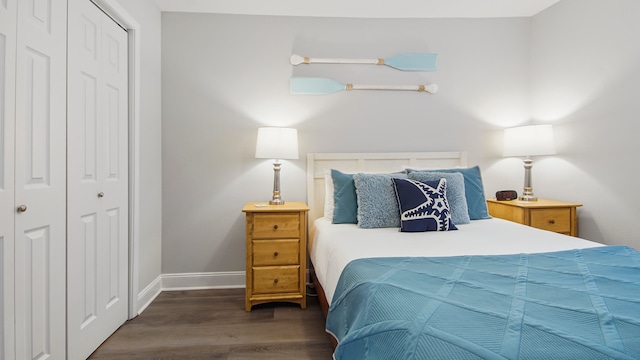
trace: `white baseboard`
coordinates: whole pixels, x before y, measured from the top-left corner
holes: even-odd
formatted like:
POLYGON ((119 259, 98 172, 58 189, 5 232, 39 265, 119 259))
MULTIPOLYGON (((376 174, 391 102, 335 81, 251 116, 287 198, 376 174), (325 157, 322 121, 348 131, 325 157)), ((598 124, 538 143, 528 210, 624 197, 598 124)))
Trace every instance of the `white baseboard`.
POLYGON ((236 288, 244 288, 246 276, 244 271, 234 271, 230 272, 219 272, 197 273, 186 273, 162 274, 162 291, 168 291, 186 290, 209 289, 236 288))
MULTIPOLYGON (((245 288, 245 284, 246 280, 245 271, 232 271, 230 272, 185 273, 164 274, 160 275, 139 293, 138 298, 138 304, 141 304, 137 311, 137 315, 141 314, 162 291, 196 290, 203 289, 216 289, 245 288)), ((307 284, 309 281, 309 270, 307 270, 307 284)))
POLYGON ((155 279, 144 289, 138 294, 138 308, 136 312, 138 315, 142 313, 161 292, 162 290, 162 274, 155 279))

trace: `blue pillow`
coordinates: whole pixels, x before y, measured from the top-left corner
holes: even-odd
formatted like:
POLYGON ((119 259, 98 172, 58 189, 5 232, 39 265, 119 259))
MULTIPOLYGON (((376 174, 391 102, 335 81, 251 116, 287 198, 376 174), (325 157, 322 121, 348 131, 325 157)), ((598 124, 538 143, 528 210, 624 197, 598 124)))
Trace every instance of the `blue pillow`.
POLYGON ((409 174, 408 178, 421 182, 434 181, 438 181, 441 177, 447 180, 446 190, 446 197, 450 207, 452 220, 455 225, 466 224, 470 223, 470 219, 467 202, 466 201, 464 177, 461 173, 424 172, 420 171, 414 171, 409 174))
POLYGON ((401 226, 401 232, 447 231, 452 230, 457 230, 450 217, 450 209, 446 197, 446 179, 442 178, 438 181, 428 181, 424 183, 415 180, 407 179, 397 179, 393 179, 400 210, 401 226))
POLYGON ((451 173, 460 172, 464 177, 465 189, 465 193, 469 214, 471 220, 487 219, 491 218, 488 212, 479 165, 471 168, 436 169, 438 170, 418 170, 406 169, 409 174, 416 171, 423 172, 438 172, 451 173))
POLYGON ((357 199, 353 177, 353 174, 346 174, 334 169, 331 170, 334 187, 334 210, 332 222, 336 224, 350 223, 355 224, 357 223, 357 199))
POLYGON ((405 178, 408 176, 404 173, 382 174, 368 174, 358 173, 353 176, 355 184, 357 199, 357 214, 358 226, 362 228, 377 228, 400 227, 400 219, 399 208, 392 180, 392 177, 399 178, 405 178))

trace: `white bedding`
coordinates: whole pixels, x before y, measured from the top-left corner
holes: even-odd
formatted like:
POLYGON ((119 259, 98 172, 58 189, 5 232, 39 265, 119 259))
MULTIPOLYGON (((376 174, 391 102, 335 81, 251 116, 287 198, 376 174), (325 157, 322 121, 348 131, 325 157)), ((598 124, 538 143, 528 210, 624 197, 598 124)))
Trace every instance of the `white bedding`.
POLYGON ((471 221, 471 224, 459 225, 457 231, 439 232, 401 233, 398 228, 362 229, 353 224, 333 224, 325 218, 318 218, 314 223, 315 229, 309 251, 311 260, 318 280, 322 285, 330 305, 340 275, 345 266, 352 260, 360 258, 379 257, 425 256, 490 255, 545 252, 602 246, 601 244, 578 238, 533 228, 497 218, 471 221))

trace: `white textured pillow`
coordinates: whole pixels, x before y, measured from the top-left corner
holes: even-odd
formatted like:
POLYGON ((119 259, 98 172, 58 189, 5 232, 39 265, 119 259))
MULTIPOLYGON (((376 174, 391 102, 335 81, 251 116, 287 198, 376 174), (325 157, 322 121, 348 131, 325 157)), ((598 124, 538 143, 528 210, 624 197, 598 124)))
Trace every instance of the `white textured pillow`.
POLYGON ((334 208, 334 186, 332 177, 331 173, 331 169, 324 169, 325 192, 324 211, 324 217, 330 220, 333 220, 334 208))

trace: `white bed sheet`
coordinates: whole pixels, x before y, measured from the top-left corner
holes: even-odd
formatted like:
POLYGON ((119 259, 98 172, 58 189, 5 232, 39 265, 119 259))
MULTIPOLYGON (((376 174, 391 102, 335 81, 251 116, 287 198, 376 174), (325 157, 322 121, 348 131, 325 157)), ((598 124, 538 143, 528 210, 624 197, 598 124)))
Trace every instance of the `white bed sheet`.
POLYGON ((493 255, 528 253, 535 253, 604 246, 595 242, 538 229, 500 219, 473 220, 470 224, 459 225, 457 231, 439 232, 401 233, 398 228, 362 229, 353 224, 333 224, 327 218, 318 218, 314 223, 314 231, 309 253, 316 275, 325 292, 329 304, 330 304, 341 272, 350 261, 360 258, 382 257, 427 256, 432 257, 466 255, 493 255))

